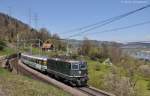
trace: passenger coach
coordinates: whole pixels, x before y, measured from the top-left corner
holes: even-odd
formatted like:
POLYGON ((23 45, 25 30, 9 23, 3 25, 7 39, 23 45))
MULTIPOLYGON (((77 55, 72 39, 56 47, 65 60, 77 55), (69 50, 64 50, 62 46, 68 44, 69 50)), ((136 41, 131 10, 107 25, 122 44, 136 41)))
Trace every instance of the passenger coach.
POLYGON ((31 67, 41 71, 44 72, 46 72, 47 68, 47 58, 45 57, 41 57, 24 54, 21 54, 21 61, 25 64, 31 67))

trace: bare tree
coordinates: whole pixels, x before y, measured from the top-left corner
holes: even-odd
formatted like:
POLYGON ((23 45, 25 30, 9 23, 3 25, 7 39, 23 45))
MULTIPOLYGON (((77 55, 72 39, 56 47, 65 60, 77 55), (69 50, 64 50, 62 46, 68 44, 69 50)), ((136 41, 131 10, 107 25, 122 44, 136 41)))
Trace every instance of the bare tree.
POLYGON ((89 38, 84 38, 83 42, 80 49, 80 54, 83 55, 89 55, 90 52, 92 48, 92 44, 90 40, 87 39, 89 38))

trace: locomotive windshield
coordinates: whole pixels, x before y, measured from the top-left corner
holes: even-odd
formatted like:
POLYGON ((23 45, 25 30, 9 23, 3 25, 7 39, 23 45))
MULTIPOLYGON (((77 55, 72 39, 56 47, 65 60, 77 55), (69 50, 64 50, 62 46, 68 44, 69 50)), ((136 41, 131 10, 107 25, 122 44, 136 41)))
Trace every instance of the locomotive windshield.
POLYGON ((72 70, 79 70, 79 64, 75 63, 77 64, 72 64, 72 70))
POLYGON ((85 70, 87 66, 88 65, 84 62, 80 63, 80 69, 81 69, 85 70))
POLYGON ((78 63, 72 63, 72 70, 80 70, 78 69, 84 70, 88 67, 87 66, 86 62, 80 62, 78 63))

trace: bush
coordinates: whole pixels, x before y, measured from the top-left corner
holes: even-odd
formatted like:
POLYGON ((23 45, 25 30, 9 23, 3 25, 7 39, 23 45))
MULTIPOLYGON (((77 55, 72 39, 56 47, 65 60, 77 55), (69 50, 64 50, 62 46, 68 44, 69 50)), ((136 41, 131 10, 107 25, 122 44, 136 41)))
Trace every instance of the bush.
POLYGON ((95 66, 95 71, 100 71, 100 63, 97 63, 95 66))
POLYGON ((78 59, 78 55, 76 54, 71 54, 71 58, 74 59, 78 59))
POLYGON ((148 88, 149 91, 150 89, 150 81, 149 81, 147 86, 148 88))
POLYGON ((6 47, 6 43, 2 41, 0 41, 0 50, 3 50, 4 48, 5 45, 6 47))
POLYGON ((141 65, 139 68, 139 70, 142 74, 145 78, 146 77, 150 78, 150 66, 148 65, 141 65))

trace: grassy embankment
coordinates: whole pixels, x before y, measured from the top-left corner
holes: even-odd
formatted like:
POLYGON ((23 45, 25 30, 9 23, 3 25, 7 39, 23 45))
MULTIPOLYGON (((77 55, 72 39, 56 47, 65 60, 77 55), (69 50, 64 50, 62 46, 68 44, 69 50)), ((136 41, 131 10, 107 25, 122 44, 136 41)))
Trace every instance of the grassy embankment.
POLYGON ((6 49, 0 50, 0 56, 4 55, 8 55, 14 53, 14 50, 9 48, 4 48, 6 49))
POLYGON ((0 68, 0 95, 7 96, 70 96, 69 94, 51 85, 46 84, 39 81, 31 80, 33 79, 24 76, 18 75, 16 75, 7 71, 7 70, 0 68))

